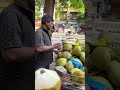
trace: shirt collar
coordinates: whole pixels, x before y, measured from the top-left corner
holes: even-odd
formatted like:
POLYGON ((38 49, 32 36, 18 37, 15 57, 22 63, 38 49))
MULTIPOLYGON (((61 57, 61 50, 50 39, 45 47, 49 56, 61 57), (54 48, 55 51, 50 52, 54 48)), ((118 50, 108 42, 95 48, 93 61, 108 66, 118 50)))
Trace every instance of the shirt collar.
POLYGON ((51 41, 51 38, 49 34, 48 30, 47 30, 43 28, 42 29, 46 34, 47 32, 47 34, 49 37, 51 41))

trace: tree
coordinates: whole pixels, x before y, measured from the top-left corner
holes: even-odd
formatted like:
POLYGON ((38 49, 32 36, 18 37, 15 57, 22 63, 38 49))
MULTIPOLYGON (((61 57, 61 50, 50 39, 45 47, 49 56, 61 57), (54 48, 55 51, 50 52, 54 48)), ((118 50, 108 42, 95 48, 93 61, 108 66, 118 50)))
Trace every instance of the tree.
POLYGON ((54 10, 54 8, 55 0, 35 0, 35 18, 36 20, 41 18, 42 17, 41 12, 41 8, 44 8, 44 11, 43 9, 44 13, 46 13, 52 16, 53 16, 54 10))
POLYGON ((62 6, 67 7, 69 3, 71 5, 69 6, 77 9, 79 9, 81 14, 84 14, 85 11, 84 0, 59 0, 62 6))
POLYGON ((42 12, 41 14, 41 8, 45 7, 44 6, 45 0, 35 0, 35 18, 36 20, 41 19, 42 15, 41 17, 42 12))
MULTIPOLYGON (((62 6, 64 6, 66 8, 67 6, 67 8, 71 7, 79 10, 78 15, 77 14, 78 19, 83 18, 85 13, 85 9, 84 0, 59 0, 60 3, 59 8, 62 6)), ((60 14, 60 11, 59 12, 60 14)))
POLYGON ((44 13, 46 13, 53 17, 54 10, 55 0, 45 0, 44 13))

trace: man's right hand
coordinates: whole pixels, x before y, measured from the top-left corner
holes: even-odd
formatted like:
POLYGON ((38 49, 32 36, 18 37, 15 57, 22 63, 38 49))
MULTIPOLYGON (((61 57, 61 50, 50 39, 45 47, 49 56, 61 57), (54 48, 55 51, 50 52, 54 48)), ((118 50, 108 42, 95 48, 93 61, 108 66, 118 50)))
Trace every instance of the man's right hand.
POLYGON ((60 43, 56 43, 52 46, 56 49, 58 48, 62 45, 60 43))

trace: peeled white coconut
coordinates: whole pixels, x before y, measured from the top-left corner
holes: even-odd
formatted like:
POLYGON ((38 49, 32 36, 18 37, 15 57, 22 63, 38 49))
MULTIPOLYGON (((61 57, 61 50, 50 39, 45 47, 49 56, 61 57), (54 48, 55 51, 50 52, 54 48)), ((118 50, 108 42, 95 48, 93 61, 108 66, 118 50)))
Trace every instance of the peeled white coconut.
POLYGON ((50 89, 60 90, 61 86, 60 78, 56 72, 54 71, 42 68, 41 68, 35 71, 35 90, 52 90, 50 89))

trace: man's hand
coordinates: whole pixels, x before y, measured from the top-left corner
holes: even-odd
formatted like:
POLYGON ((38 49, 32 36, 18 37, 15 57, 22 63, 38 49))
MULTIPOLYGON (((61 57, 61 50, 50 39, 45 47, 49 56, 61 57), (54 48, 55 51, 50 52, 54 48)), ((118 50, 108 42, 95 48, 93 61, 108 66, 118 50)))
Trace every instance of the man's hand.
POLYGON ((56 44, 48 46, 40 46, 36 47, 36 51, 40 53, 40 52, 44 52, 48 51, 52 49, 53 51, 53 49, 57 49, 62 45, 60 43, 56 43, 56 44))
POLYGON ((58 54, 59 50, 58 52, 58 49, 53 49, 53 52, 55 52, 55 54, 58 54))
POLYGON ((62 45, 60 43, 56 43, 52 46, 56 49, 57 49, 62 45))

